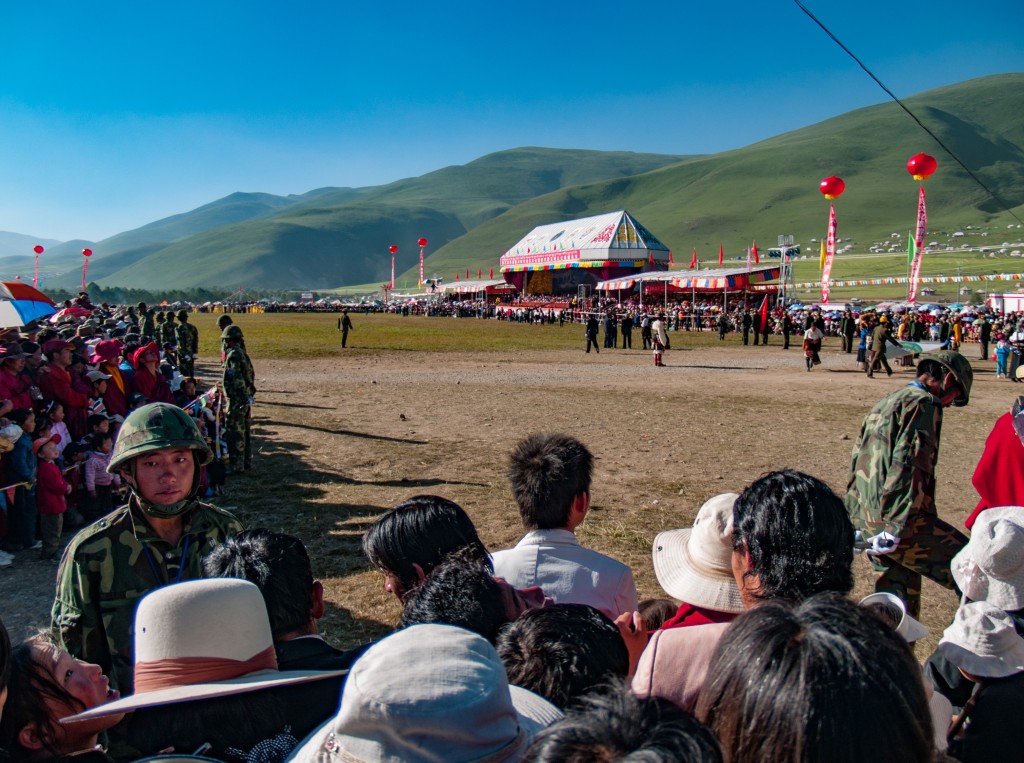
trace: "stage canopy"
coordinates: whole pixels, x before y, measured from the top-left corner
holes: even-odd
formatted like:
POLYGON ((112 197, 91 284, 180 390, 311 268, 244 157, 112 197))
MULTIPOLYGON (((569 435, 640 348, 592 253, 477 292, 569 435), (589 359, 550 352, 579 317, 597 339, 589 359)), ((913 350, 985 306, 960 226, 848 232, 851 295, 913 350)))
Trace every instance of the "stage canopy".
POLYGON ((655 264, 664 266, 669 260, 669 249, 626 211, 618 211, 586 218, 542 225, 535 228, 505 253, 500 260, 501 273, 512 273, 573 268, 613 268, 620 267, 641 268, 650 264, 652 257, 655 264))
POLYGON ((690 291, 741 291, 750 289, 754 284, 761 284, 778 278, 780 274, 780 266, 757 266, 749 270, 745 267, 741 268, 721 268, 702 270, 683 270, 640 273, 625 278, 602 281, 594 289, 602 291, 632 290, 638 283, 666 283, 681 290, 690 291))
POLYGON ((487 279, 483 280, 478 280, 456 281, 442 284, 437 291, 446 292, 450 292, 458 294, 473 294, 486 291, 491 293, 497 288, 502 291, 507 290, 514 291, 513 287, 502 279, 487 279))

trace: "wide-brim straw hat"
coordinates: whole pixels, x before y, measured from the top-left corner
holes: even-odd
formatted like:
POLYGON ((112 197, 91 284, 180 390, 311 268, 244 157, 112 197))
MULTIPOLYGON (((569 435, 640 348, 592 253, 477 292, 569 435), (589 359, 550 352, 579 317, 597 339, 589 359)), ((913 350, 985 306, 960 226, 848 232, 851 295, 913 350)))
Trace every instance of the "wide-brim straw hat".
POLYGON ((318 680, 342 674, 346 671, 278 671, 265 602, 258 588, 250 582, 230 577, 187 581, 162 587, 148 594, 140 601, 134 621, 135 694, 60 720, 69 723, 156 706, 227 696, 318 680))
POLYGON ((1016 631, 1013 620, 1006 612, 987 602, 977 601, 962 605, 957 612, 953 622, 945 631, 938 645, 938 652, 958 668, 971 675, 986 678, 1000 678, 1024 672, 1024 640, 1016 631))
POLYGON ((692 528, 667 531, 657 535, 652 548, 653 566, 660 585, 670 596, 692 605, 727 613, 740 613, 745 610, 732 570, 733 505, 739 496, 735 493, 726 493, 714 497, 701 506, 692 528))
POLYGON ((970 540, 951 561, 951 571, 956 584, 970 601, 986 601, 1005 611, 1013 611, 1024 608, 1024 507, 1018 506, 989 508, 979 514, 972 529, 970 540))
POLYGON ((347 678, 338 714, 312 734, 289 760, 303 763, 339 761, 346 763, 377 763, 390 760, 408 763, 495 763, 520 760, 535 734, 561 717, 561 712, 540 696, 519 687, 508 685, 506 672, 494 647, 482 636, 450 625, 422 624, 405 628, 373 645, 355 662, 347 678))
POLYGON ((863 598, 858 605, 865 608, 872 608, 876 607, 885 610, 887 615, 891 615, 893 622, 893 626, 898 634, 911 644, 927 636, 929 629, 909 614, 902 599, 894 594, 886 592, 878 592, 863 598))

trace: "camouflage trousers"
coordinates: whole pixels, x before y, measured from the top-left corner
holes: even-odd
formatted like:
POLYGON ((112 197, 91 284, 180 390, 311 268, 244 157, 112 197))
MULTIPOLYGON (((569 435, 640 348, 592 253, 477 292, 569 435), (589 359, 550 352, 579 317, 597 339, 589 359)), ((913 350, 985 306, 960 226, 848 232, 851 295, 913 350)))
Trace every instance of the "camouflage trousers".
POLYGON ((194 377, 194 360, 193 356, 183 353, 178 357, 177 364, 177 368, 182 375, 186 377, 194 377))
POLYGON ((951 560, 967 543, 967 537, 958 530, 934 515, 920 513, 911 517, 904 529, 898 549, 889 555, 869 556, 873 568, 883 574, 876 580, 875 592, 888 592, 899 596, 906 604, 908 613, 916 618, 920 615, 922 576, 926 576, 942 586, 960 593, 953 579, 950 567, 951 560))
POLYGON ((250 469, 252 457, 251 444, 251 408, 247 406, 239 406, 227 411, 225 422, 225 438, 227 443, 231 468, 235 472, 250 469))

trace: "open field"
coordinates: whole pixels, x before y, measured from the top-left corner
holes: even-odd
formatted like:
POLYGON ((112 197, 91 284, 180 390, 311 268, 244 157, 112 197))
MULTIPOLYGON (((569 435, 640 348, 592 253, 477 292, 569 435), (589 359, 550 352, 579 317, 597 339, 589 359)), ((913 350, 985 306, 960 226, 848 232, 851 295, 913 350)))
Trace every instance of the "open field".
MULTIPOLYGON (((383 633, 397 621, 398 605, 358 554, 361 533, 386 508, 418 493, 438 493, 459 502, 471 514, 488 548, 513 545, 522 532, 505 477, 506 457, 515 440, 535 430, 561 430, 581 438, 597 456, 592 511, 580 533, 583 542, 632 565, 642 597, 662 595, 650 564, 651 543, 658 530, 689 526, 701 502, 720 492, 739 491, 764 472, 789 466, 817 475, 841 493, 845 487, 851 447, 864 414, 879 397, 913 379, 910 369, 898 369, 894 378, 869 380, 856 371, 853 355, 840 354, 838 340, 826 340, 821 367, 808 374, 798 348, 783 352, 776 337, 768 347, 742 347, 737 335, 720 344, 715 334, 674 333, 666 368, 654 368, 649 354, 638 349, 583 354, 582 326, 536 326, 464 319, 355 315, 349 350, 341 351, 335 315, 237 315, 256 367, 259 392, 254 410, 255 470, 248 476, 233 478, 221 504, 234 507, 247 526, 266 526, 298 534, 309 545, 317 574, 324 580, 330 607, 322 628, 329 640, 347 646, 383 633)), ((992 425, 1023 389, 994 379, 994 362, 975 362, 976 345, 965 350, 977 369, 970 407, 946 412, 938 472, 938 501, 943 517, 960 525, 978 499, 969 481, 992 425)), ((47 621, 55 568, 38 562, 20 560, 0 574, 0 615, 17 637, 47 621)), ((924 595, 924 621, 933 631, 927 653, 956 608, 955 596, 928 583, 924 595)), ((217 351, 212 316, 197 316, 202 338, 201 371, 212 378, 217 351)), ((856 559, 859 595, 870 590, 871 573, 865 560, 856 559)))

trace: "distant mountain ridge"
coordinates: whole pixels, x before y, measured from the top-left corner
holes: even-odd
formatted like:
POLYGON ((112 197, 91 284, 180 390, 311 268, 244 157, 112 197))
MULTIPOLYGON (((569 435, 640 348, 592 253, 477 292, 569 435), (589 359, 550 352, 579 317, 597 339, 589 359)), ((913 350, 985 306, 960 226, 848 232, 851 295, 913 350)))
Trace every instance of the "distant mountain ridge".
MULTIPOLYGON (((708 156, 679 156, 522 147, 487 155, 474 161, 376 187, 319 189, 295 197, 243 192, 96 243, 88 274, 104 286, 323 289, 350 284, 380 283, 390 277, 389 244, 398 244, 397 282, 417 281, 419 236, 428 237, 426 271, 451 279, 456 271, 496 268, 501 253, 537 224, 626 209, 676 252, 676 262, 688 261, 694 247, 704 261, 716 255, 720 241, 731 258, 754 240, 767 247, 783 232, 804 240, 824 234, 828 205, 816 189, 821 178, 835 173, 847 181, 847 191, 836 203, 841 237, 866 241, 911 227, 916 207, 916 185, 905 171, 906 158, 923 150, 938 157, 940 170, 926 183, 931 227, 967 224, 1000 215, 997 205, 894 104, 885 103, 855 111, 745 147, 708 156)), ((922 120, 1015 209, 1024 201, 1024 73, 981 78, 905 98, 922 120)), ((54 263, 79 252, 83 241, 54 246, 54 263)), ((81 274, 74 266, 58 282, 73 286, 81 274)), ((7 264, 0 258, 0 278, 7 264)))

